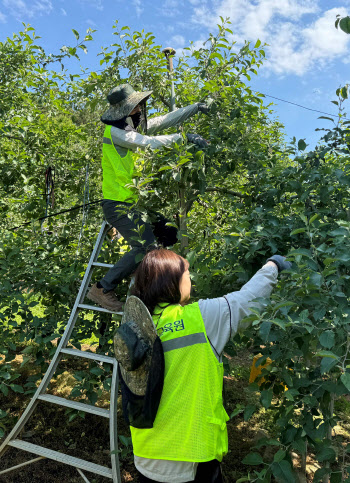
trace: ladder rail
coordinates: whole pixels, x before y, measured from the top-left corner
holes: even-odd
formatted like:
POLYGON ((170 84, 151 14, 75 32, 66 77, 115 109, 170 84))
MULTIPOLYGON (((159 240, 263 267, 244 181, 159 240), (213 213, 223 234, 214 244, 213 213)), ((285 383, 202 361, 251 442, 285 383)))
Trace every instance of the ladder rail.
POLYGON ((24 441, 18 440, 11 441, 10 446, 51 459, 55 461, 70 465, 76 468, 80 468, 82 470, 90 471, 96 474, 112 479, 112 472, 110 468, 97 464, 63 453, 44 447, 24 441))
POLYGON ((9 447, 13 447, 34 453, 40 456, 27 462, 0 472, 0 474, 6 473, 22 466, 27 465, 44 458, 48 458, 75 466, 85 481, 89 481, 80 470, 85 469, 112 479, 116 483, 121 483, 118 450, 116 406, 118 394, 118 362, 113 358, 86 352, 67 348, 68 343, 81 309, 94 307, 82 305, 91 279, 94 266, 110 268, 111 264, 104 264, 96 261, 100 252, 107 233, 109 229, 108 223, 104 220, 100 230, 77 296, 64 332, 50 364, 39 386, 19 420, 0 446, 0 457, 9 447), (34 411, 37 405, 41 400, 69 407, 72 405, 87 406, 87 411, 100 416, 109 417, 111 459, 112 469, 107 468, 85 461, 65 455, 55 451, 16 439, 34 411), (112 364, 112 373, 110 407, 109 411, 103 409, 53 396, 44 394, 54 374, 61 359, 64 354, 72 355, 88 359, 93 359, 112 364))
POLYGON ((116 481, 121 481, 117 478, 120 477, 120 469, 118 453, 117 425, 117 413, 116 408, 117 404, 119 380, 118 373, 118 363, 115 359, 113 369, 111 385, 110 410, 110 448, 111 454, 112 474, 116 481))
POLYGON ((12 430, 6 438, 0 448, 0 456, 2 455, 6 447, 11 440, 16 438, 34 411, 38 403, 40 394, 41 396, 47 388, 53 376, 62 357, 61 353, 61 349, 66 347, 69 340, 79 313, 77 311, 78 306, 85 296, 92 274, 91 266, 96 261, 100 251, 106 234, 108 230, 108 223, 104 220, 103 222, 86 270, 68 322, 65 330, 51 362, 39 386, 24 412, 12 430))
POLYGON ((3 470, 0 471, 0 476, 10 472, 16 469, 23 468, 21 467, 27 466, 40 460, 45 459, 47 459, 43 456, 39 456, 39 457, 33 459, 19 464, 10 468, 3 470))

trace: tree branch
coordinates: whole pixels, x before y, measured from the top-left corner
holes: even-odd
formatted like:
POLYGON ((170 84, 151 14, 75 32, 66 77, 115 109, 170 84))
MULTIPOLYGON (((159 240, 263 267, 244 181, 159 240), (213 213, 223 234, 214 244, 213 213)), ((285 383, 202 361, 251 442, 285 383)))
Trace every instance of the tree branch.
POLYGON ((159 97, 160 99, 166 107, 167 106, 170 110, 170 106, 171 107, 169 102, 161 95, 159 93, 159 97))
MULTIPOLYGON (((207 187, 205 191, 208 192, 222 192, 222 193, 241 198, 250 198, 250 196, 234 191, 225 188, 213 187, 207 187)), ((192 207, 192 206, 195 201, 199 202, 198 198, 200 194, 201 193, 197 190, 193 193, 193 197, 187 201, 186 206, 186 212, 189 212, 192 207)), ((209 208, 208 204, 202 201, 200 203, 204 207, 209 208)))
POLYGON ((18 140, 24 143, 25 143, 25 140, 22 138, 15 136, 4 134, 2 134, 2 136, 10 139, 18 140))
POLYGON ((245 194, 224 188, 216 187, 207 187, 206 190, 208 192, 219 192, 241 198, 249 198, 249 196, 245 194))

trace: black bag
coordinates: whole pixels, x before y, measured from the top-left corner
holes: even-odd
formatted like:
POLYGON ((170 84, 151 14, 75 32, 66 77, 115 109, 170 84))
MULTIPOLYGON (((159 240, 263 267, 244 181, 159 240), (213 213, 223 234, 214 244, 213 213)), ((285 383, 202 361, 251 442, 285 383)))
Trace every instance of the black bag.
POLYGON ((142 396, 134 394, 129 388, 123 379, 119 364, 118 369, 121 384, 122 400, 122 405, 123 415, 128 425, 141 429, 148 428, 152 428, 157 413, 161 398, 163 388, 165 367, 164 358, 163 347, 158 335, 153 344, 151 363, 147 383, 146 394, 142 396))

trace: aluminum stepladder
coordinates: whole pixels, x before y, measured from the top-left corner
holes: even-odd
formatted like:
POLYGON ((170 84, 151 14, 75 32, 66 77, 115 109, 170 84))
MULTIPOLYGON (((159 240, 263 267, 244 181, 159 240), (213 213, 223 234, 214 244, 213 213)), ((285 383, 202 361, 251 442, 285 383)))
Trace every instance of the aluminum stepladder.
POLYGON ((88 289, 94 267, 112 268, 112 264, 101 263, 97 261, 104 239, 111 227, 105 220, 102 225, 91 256, 68 322, 54 356, 39 386, 28 406, 0 448, 0 457, 10 446, 37 455, 37 457, 24 463, 12 467, 5 470, 0 470, 0 476, 14 470, 42 459, 47 458, 75 467, 85 482, 89 481, 81 470, 83 470, 109 478, 115 483, 121 483, 120 471, 117 450, 117 403, 118 381, 118 364, 115 358, 90 352, 67 348, 68 343, 79 314, 80 310, 91 310, 114 314, 122 314, 122 312, 112 312, 103 308, 83 304, 84 298, 88 289), (57 405, 75 409, 107 418, 109 419, 111 462, 111 468, 95 464, 91 462, 74 457, 37 445, 27 442, 17 438, 34 411, 40 401, 46 401, 57 405), (45 393, 50 382, 63 355, 69 355, 104 363, 112 364, 113 369, 111 385, 110 408, 109 410, 51 395, 45 393))

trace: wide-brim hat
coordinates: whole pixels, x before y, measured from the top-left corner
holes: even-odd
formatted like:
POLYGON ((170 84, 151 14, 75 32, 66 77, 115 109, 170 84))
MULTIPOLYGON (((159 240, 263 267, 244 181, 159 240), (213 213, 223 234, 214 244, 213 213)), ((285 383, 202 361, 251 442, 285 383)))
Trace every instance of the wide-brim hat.
POLYGON ((127 84, 121 84, 110 91, 107 96, 107 100, 109 101, 110 105, 109 109, 101 116, 101 121, 116 121, 128 116, 136 106, 149 98, 153 91, 147 91, 141 92, 135 91, 131 85, 127 84))
POLYGON ((132 393, 143 397, 146 393, 147 385, 152 359, 152 353, 157 335, 156 328, 150 313, 147 308, 140 299, 135 296, 129 296, 125 305, 120 327, 117 330, 114 336, 114 350, 115 356, 119 363, 122 377, 125 383, 132 393))

